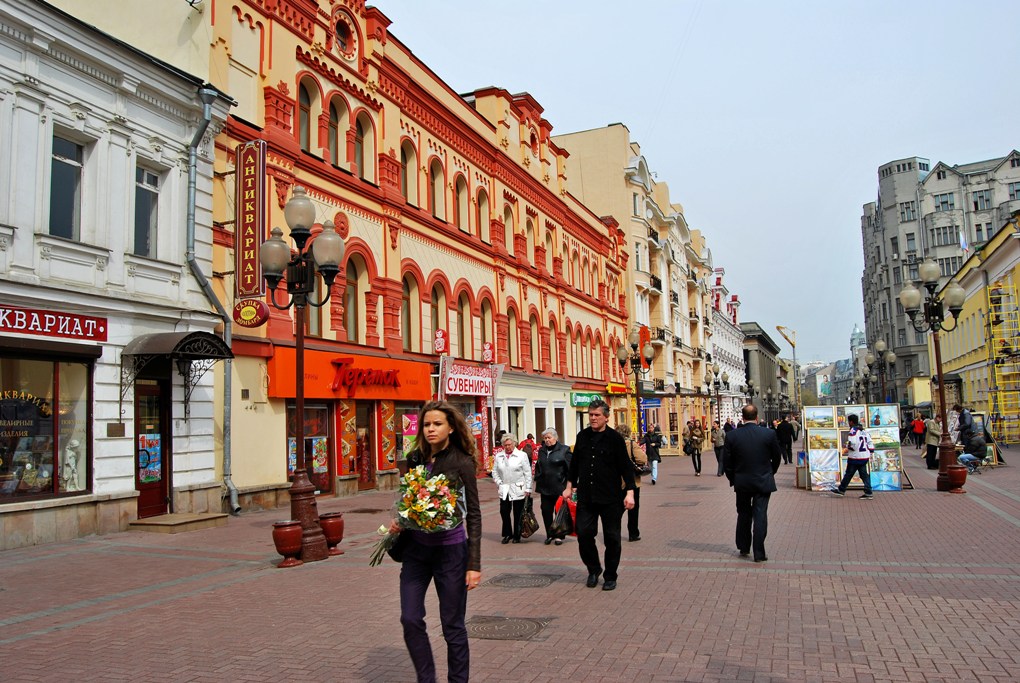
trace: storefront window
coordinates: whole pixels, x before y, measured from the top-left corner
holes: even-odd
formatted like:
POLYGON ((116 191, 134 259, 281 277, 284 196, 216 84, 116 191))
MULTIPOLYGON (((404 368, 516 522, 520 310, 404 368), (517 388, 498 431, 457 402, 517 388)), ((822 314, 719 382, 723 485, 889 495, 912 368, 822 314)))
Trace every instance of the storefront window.
MULTIPOLYGON (((316 490, 316 494, 332 492, 332 466, 330 454, 329 411, 328 406, 305 406, 304 437, 303 441, 305 465, 311 467, 309 477, 316 490)), ((296 419, 297 414, 294 405, 288 405, 287 411, 288 427, 288 477, 293 475, 297 461, 297 443, 295 436, 297 432, 296 419)))
POLYGON ((27 498, 50 497, 84 491, 89 489, 90 441, 87 427, 90 410, 90 366, 80 363, 57 363, 49 361, 11 358, 0 358, 0 503, 27 498))
POLYGON ((412 403, 397 403, 395 407, 396 417, 395 433, 396 445, 396 458, 401 459, 406 459, 407 455, 414 449, 418 427, 418 419, 421 405, 412 403))

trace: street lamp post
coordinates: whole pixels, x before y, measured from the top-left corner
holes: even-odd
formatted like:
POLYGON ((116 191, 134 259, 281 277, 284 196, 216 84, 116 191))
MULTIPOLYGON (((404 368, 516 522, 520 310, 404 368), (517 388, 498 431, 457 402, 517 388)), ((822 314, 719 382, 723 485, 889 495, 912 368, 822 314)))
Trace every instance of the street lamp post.
POLYGON ((872 368, 877 361, 878 364, 876 368, 881 386, 880 404, 888 401, 887 397, 885 380, 886 376, 886 366, 892 366, 896 360, 896 354, 889 348, 884 340, 880 339, 874 343, 874 353, 869 351, 865 357, 865 363, 872 368))
POLYGON ((640 333, 636 326, 631 332, 628 338, 628 343, 632 351, 630 353, 622 344, 617 350, 617 357, 620 368, 624 373, 634 375, 636 406, 637 428, 639 433, 643 433, 641 422, 642 415, 641 402, 641 377, 647 375, 651 369, 651 365, 655 355, 655 348, 647 341, 642 349, 638 352, 640 341, 640 333))
POLYGON ((918 272, 927 293, 922 302, 922 292, 911 282, 899 293, 899 299, 916 331, 932 331, 937 377, 938 381, 939 413, 944 426, 939 445, 939 472, 937 478, 937 490, 964 493, 962 486, 966 479, 966 469, 957 463, 955 448, 949 435, 939 332, 955 329, 967 294, 960 285, 953 280, 946 286, 941 299, 935 296, 941 269, 933 260, 927 259, 918 266, 918 272), (944 304, 954 319, 953 327, 947 327, 945 323, 944 304))
POLYGON ((259 256, 265 278, 270 289, 270 302, 278 310, 295 309, 295 366, 296 374, 295 397, 296 422, 295 426, 296 462, 290 493, 292 518, 301 522, 303 530, 301 560, 305 562, 321 560, 328 558, 327 543, 318 521, 317 507, 309 471, 311 464, 305 457, 304 370, 304 330, 306 305, 321 307, 328 301, 331 287, 338 273, 344 250, 343 240, 329 221, 324 224, 322 231, 312 239, 310 249, 305 248, 311 237, 311 227, 315 220, 315 206, 306 195, 303 187, 297 186, 284 208, 284 216, 296 248, 296 252, 282 239, 283 231, 278 227, 273 228, 269 239, 261 244, 259 256), (284 278, 290 299, 284 306, 276 302, 277 287, 284 278), (325 292, 320 302, 313 301, 308 296, 315 291, 317 272, 322 278, 325 292))
POLYGON ((775 400, 773 396, 773 391, 770 386, 766 391, 765 397, 763 399, 765 410, 765 420, 770 423, 774 418, 773 414, 775 406, 775 400))
MULTIPOLYGON (((724 385, 728 391, 729 387, 729 377, 728 372, 724 371, 720 374, 720 366, 716 363, 711 366, 711 370, 713 378, 711 386, 714 386, 716 394, 717 420, 722 425, 721 414, 720 390, 724 385)), ((706 373, 706 379, 709 377, 706 373)))

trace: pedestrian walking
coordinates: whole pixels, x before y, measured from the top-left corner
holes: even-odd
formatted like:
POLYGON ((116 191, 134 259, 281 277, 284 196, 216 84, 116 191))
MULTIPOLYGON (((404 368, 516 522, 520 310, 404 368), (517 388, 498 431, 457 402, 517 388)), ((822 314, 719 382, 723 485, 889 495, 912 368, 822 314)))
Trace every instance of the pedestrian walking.
POLYGON ((925 458, 927 470, 939 470, 938 449, 942 434, 942 430, 941 415, 936 414, 934 417, 928 418, 925 422, 925 437, 926 453, 925 458))
MULTIPOLYGON (((634 477, 635 484, 634 493, 634 506, 627 511, 628 542, 635 542, 641 540, 639 525, 641 476, 635 470, 634 477)), ((643 444, 637 440, 636 436, 632 434, 629 425, 622 425, 617 428, 617 432, 625 439, 629 457, 633 463, 639 466, 644 465, 648 462, 646 454, 643 449, 643 444)))
POLYGON ((847 417, 847 422, 850 429, 847 441, 842 452, 848 456, 846 470, 839 487, 830 493, 843 497, 851 480, 855 473, 859 474, 864 486, 864 493, 860 498, 869 500, 873 498, 869 469, 870 459, 875 449, 873 442, 867 430, 860 426, 858 416, 850 413, 847 417))
POLYGON ((925 424, 919 413, 915 413, 914 417, 911 423, 911 432, 914 446, 919 450, 921 450, 924 442, 925 424))
POLYGON ((790 423, 793 428, 794 432, 793 436, 795 443, 799 438, 801 430, 801 425, 798 421, 796 415, 791 413, 791 418, 790 423))
POLYGON ((771 493, 777 490, 774 476, 780 465, 781 451, 775 431, 757 424, 757 407, 748 403, 742 410, 742 424, 725 436, 724 449, 725 474, 736 495, 737 518, 735 540, 740 557, 748 557, 753 549, 753 562, 764 562, 768 560, 765 547, 768 527, 768 509, 771 493))
POLYGON ((717 477, 724 476, 724 457, 723 452, 726 433, 720 426, 718 420, 715 420, 711 432, 711 438, 715 455, 717 462, 717 477))
MULTIPOLYGON (((458 506, 466 511, 466 518, 451 530, 429 533, 408 530, 408 542, 404 551, 400 574, 400 620, 406 645, 419 683, 431 683, 437 680, 434 660, 425 622, 425 597, 429 584, 434 581, 438 600, 442 631, 447 644, 448 682, 468 683, 470 668, 469 643, 465 623, 467 592, 477 587, 481 578, 480 546, 482 523, 475 469, 475 441, 465 419, 455 407, 444 401, 432 401, 424 405, 419 416, 416 448, 407 457, 410 467, 424 465, 432 476, 447 475, 451 489, 459 491, 458 506)), ((390 528, 391 533, 400 532, 395 519, 390 528)))
POLYGON ((521 522, 525 498, 531 495, 532 479, 531 460, 525 453, 516 447, 517 442, 513 434, 503 434, 502 443, 503 449, 495 454, 492 475, 493 481, 497 484, 502 522, 502 544, 521 542, 521 522))
POLYGON ((696 476, 701 476, 702 462, 701 457, 704 444, 705 434, 704 430, 699 419, 695 418, 688 428, 685 432, 685 439, 689 440, 690 448, 690 454, 695 471, 696 476))
POLYGON ((603 590, 610 591, 616 588, 621 551, 621 524, 623 510, 634 507, 634 469, 627 452, 624 440, 617 432, 608 426, 609 406, 599 398, 589 403, 588 412, 590 426, 578 433, 569 470, 568 482, 562 496, 569 498, 577 486, 576 530, 580 557, 588 570, 587 587, 595 588, 604 570, 603 590), (600 522, 605 547, 604 564, 600 560, 595 538, 600 522))
POLYGON ((645 453, 648 461, 651 465, 651 484, 655 486, 658 476, 658 470, 661 459, 660 448, 662 445, 662 437, 659 426, 657 424, 651 431, 647 432, 644 439, 645 453))
POLYGON ((786 464, 792 464, 793 460, 792 449, 794 438, 794 430, 792 425, 789 420, 788 414, 776 427, 776 432, 781 450, 783 462, 786 464))
POLYGON ((560 498, 567 483, 568 470, 572 455, 569 447, 559 441, 558 432, 552 428, 547 428, 541 435, 543 445, 539 448, 535 471, 535 489, 541 496, 541 513, 546 532, 545 546, 555 541, 556 545, 562 545, 564 536, 554 534, 550 531, 556 502, 560 498))

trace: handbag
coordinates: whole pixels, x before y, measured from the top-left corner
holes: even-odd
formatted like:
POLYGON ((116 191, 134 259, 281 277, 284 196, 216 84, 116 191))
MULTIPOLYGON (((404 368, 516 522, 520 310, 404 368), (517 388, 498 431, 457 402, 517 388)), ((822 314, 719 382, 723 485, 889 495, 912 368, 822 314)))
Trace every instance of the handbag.
POLYGON ((646 476, 651 474, 652 470, 651 466, 647 462, 644 464, 639 464, 636 460, 633 453, 633 442, 630 443, 630 456, 635 472, 636 476, 646 476))
POLYGON ((396 540, 390 548, 386 552, 393 561, 400 563, 403 559, 403 555, 406 548, 410 541, 410 531, 405 529, 400 531, 396 540))
POLYGON ((530 496, 525 499, 524 509, 522 513, 521 526, 521 538, 528 538, 534 534, 539 528, 539 524, 533 510, 532 498, 530 496))
POLYGON ((574 519, 576 507, 574 503, 569 499, 561 496, 557 501, 555 505, 553 518, 550 529, 550 537, 563 539, 566 535, 575 535, 574 529, 575 523, 574 519))

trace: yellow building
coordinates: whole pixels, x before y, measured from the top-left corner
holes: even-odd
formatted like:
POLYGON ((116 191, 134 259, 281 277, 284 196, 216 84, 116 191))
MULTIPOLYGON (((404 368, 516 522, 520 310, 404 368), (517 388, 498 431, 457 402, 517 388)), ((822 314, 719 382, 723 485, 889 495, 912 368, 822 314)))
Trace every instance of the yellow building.
MULTIPOLYGON (((1013 218, 970 256, 953 278, 963 287, 967 294, 964 306, 954 328, 941 336, 941 351, 944 371, 947 375, 947 387, 965 406, 989 416, 989 425, 993 436, 1002 443, 1020 443, 1020 302, 1016 294, 1020 280, 1020 226, 1015 213, 1013 218)), ((934 359, 933 345, 929 338, 929 352, 934 359)), ((947 395, 947 402, 951 404, 954 399, 947 395)))

